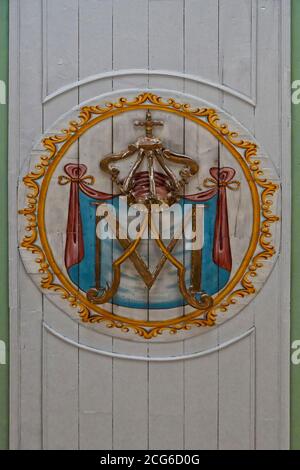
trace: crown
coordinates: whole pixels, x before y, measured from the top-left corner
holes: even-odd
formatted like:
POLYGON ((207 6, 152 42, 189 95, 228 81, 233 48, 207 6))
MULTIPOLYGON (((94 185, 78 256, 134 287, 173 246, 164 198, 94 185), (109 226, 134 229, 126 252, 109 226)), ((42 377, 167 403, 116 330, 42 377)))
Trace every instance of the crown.
POLYGON ((127 196, 130 204, 142 203, 147 205, 150 204, 166 204, 169 206, 178 201, 191 177, 198 173, 199 169, 199 164, 186 155, 176 153, 164 147, 163 143, 160 138, 153 135, 153 129, 164 125, 163 121, 152 120, 151 111, 147 110, 145 121, 134 121, 135 127, 145 127, 145 135, 139 137, 134 144, 129 144, 127 149, 117 154, 111 154, 105 157, 100 163, 100 167, 103 171, 111 176, 112 180, 118 187, 122 195, 127 196), (121 178, 119 169, 115 164, 133 157, 136 153, 136 158, 127 175, 121 178), (175 172, 170 168, 170 164, 181 166, 177 177, 175 172), (146 169, 142 170, 145 165, 146 169))

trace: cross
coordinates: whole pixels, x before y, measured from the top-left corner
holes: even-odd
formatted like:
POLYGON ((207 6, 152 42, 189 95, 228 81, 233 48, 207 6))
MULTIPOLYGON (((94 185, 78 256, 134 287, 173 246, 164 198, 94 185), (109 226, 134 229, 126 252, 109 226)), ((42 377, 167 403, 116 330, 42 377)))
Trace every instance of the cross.
POLYGON ((151 112, 148 110, 146 114, 146 120, 144 121, 136 121, 135 120, 134 125, 140 127, 145 127, 146 135, 148 138, 152 138, 153 136, 153 128, 158 126, 162 126, 164 125, 163 121, 160 121, 152 120, 151 112))

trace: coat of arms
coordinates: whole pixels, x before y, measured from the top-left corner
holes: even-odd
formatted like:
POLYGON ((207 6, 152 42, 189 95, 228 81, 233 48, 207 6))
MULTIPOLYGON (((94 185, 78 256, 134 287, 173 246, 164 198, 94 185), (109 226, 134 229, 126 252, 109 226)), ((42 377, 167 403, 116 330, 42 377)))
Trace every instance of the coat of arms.
POLYGON ((133 332, 140 337, 151 339, 167 331, 173 333, 215 325, 219 312, 226 313, 229 308, 240 309, 239 301, 256 292, 254 282, 263 264, 277 253, 272 241, 272 225, 279 220, 272 212, 273 198, 280 186, 263 175, 258 156, 258 145, 250 140, 243 140, 220 121, 216 111, 208 108, 194 108, 171 99, 165 100, 151 93, 144 93, 130 101, 122 97, 117 103, 82 107, 79 120, 71 123, 62 133, 46 136, 42 142, 49 155, 41 155, 40 161, 24 179, 25 186, 29 188, 26 208, 20 211, 28 220, 27 233, 19 246, 26 264, 28 251, 32 254, 42 276, 41 285, 44 292, 52 293, 52 300, 65 310, 67 300, 71 309, 77 309, 81 322, 120 330, 125 333, 133 332), (185 128, 183 153, 174 148, 178 123, 185 128), (121 135, 116 151, 114 137, 121 135), (170 116, 180 121, 170 123, 170 116), (102 126, 107 123, 106 132, 102 126))
POLYGON ((153 121, 149 110, 144 121, 136 121, 135 126, 145 126, 146 135, 139 137, 135 143, 130 143, 124 152, 107 156, 100 161, 99 170, 109 174, 119 190, 119 194, 109 194, 92 189, 96 177, 88 174, 86 165, 67 164, 64 168, 65 174, 59 177, 59 185, 70 183, 70 196, 68 222, 66 229, 65 266, 71 279, 86 295, 88 300, 95 304, 103 304, 111 301, 116 305, 133 309, 169 309, 189 305, 204 311, 212 304, 212 296, 224 287, 230 276, 232 264, 226 194, 227 190, 238 190, 240 183, 234 179, 235 169, 228 167, 220 168, 212 167, 204 182, 207 189, 194 194, 185 194, 185 189, 190 179, 200 171, 198 163, 188 156, 175 153, 165 147, 162 141, 153 135, 153 127, 163 125, 163 121, 153 121), (130 208, 135 217, 141 211, 140 224, 133 240, 128 236, 128 222, 124 228, 121 221, 128 221, 130 208), (138 276, 149 290, 159 280, 161 287, 153 299, 148 300, 145 296, 142 283, 137 283, 138 276), (116 163, 124 161, 135 155, 129 173, 121 178, 116 163), (146 260, 150 244, 155 245, 155 259, 146 260), (169 164, 179 167, 179 178, 169 164), (176 269, 164 269, 168 262, 176 269), (128 260, 135 270, 135 277, 128 264, 128 260), (181 216, 172 223, 173 214, 181 216), (192 231, 195 240, 189 239, 192 231), (169 232, 169 239, 163 234, 169 232), (198 204, 202 210, 196 211, 198 204), (164 231, 161 226, 165 220, 164 231), (154 264, 154 271, 149 267, 154 264))

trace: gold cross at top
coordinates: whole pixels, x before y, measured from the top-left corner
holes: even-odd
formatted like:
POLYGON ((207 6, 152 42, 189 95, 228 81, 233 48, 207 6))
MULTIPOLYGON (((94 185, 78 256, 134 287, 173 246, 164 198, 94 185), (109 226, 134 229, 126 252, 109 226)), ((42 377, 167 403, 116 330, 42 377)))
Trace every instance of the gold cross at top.
POLYGON ((146 135, 147 137, 152 138, 153 136, 153 128, 158 126, 162 126, 164 125, 163 121, 160 121, 152 120, 151 112, 148 110, 146 114, 146 120, 144 121, 136 121, 135 120, 134 125, 140 127, 145 127, 146 135))

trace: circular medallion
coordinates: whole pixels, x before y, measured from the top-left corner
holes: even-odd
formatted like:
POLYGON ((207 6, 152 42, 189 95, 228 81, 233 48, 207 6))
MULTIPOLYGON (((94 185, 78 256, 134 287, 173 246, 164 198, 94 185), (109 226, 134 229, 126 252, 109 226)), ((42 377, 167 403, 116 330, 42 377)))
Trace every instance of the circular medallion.
POLYGON ((149 340, 181 339, 208 329, 234 316, 251 301, 264 283, 276 260, 279 241, 279 180, 271 161, 248 132, 223 112, 200 105, 197 101, 184 104, 173 98, 162 98, 148 91, 136 97, 121 98, 109 103, 81 107, 77 119, 65 118, 60 131, 56 124, 43 137, 41 142, 33 149, 28 171, 20 186, 20 252, 27 271, 42 290, 60 309, 81 323, 105 333, 121 335, 125 338, 149 340))

